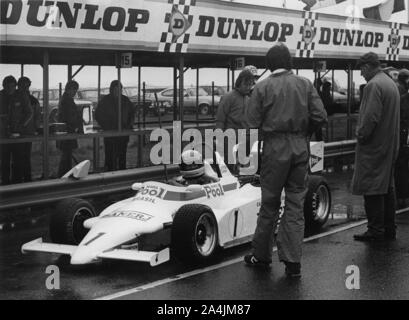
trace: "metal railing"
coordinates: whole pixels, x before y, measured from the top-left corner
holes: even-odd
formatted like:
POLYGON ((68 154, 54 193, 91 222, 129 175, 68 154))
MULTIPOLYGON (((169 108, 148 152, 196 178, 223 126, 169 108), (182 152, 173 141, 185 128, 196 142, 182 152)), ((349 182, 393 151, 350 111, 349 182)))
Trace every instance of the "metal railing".
MULTIPOLYGON (((163 180, 165 175, 163 166, 140 168, 113 172, 92 174, 84 178, 78 180, 71 178, 65 178, 11 185, 0 187, 0 210, 4 210, 17 208, 48 205, 67 198, 76 197, 86 198, 99 197, 125 191, 130 190, 132 183, 138 181, 159 180, 163 180)), ((179 169, 177 165, 167 166, 168 174, 175 175, 179 169)))

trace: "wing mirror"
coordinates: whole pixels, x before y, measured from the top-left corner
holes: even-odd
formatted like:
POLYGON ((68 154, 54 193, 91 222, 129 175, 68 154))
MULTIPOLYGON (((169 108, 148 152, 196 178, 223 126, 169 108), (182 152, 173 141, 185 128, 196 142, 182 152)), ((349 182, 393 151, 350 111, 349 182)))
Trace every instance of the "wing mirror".
POLYGON ((197 184, 192 184, 194 185, 190 185, 186 187, 186 191, 191 192, 200 192, 203 188, 202 186, 197 184))
POLYGON ((84 160, 78 164, 65 174, 62 178, 67 178, 72 177, 76 179, 78 179, 85 178, 88 174, 90 166, 90 161, 88 160, 84 160))
POLYGON ((137 191, 139 191, 142 187, 143 184, 139 182, 132 184, 132 190, 137 191))

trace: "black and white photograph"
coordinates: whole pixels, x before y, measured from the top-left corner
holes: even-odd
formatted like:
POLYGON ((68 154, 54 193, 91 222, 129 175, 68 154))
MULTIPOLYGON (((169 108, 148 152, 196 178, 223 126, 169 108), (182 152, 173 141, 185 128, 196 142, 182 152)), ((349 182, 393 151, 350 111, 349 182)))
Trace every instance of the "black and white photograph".
POLYGON ((409 300, 409 0, 13 0, 0 0, 0 230, 0 300, 132 300, 152 318, 244 319, 261 314, 271 300, 409 300))

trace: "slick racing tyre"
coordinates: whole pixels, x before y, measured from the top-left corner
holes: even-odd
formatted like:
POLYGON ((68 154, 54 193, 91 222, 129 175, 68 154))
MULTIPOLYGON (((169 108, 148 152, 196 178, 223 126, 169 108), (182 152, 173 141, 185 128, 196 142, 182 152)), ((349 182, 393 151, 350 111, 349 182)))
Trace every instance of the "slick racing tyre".
POLYGON ((50 221, 50 234, 51 240, 55 243, 78 245, 88 232, 89 230, 83 226, 84 221, 88 219, 96 216, 95 209, 88 201, 81 199, 77 199, 66 199, 59 202, 56 206, 54 214, 52 214, 50 221))
POLYGON ((320 176, 311 175, 309 178, 308 189, 307 194, 305 199, 304 210, 305 224, 307 229, 311 230, 315 230, 321 228, 327 221, 330 214, 331 206, 331 193, 328 185, 324 178, 320 176))
POLYGON ((177 212, 173 221, 171 233, 171 248, 174 255, 180 260, 188 264, 195 263, 201 263, 207 261, 213 257, 217 247, 218 241, 218 233, 217 222, 211 209, 207 206, 195 204, 182 206, 177 212))

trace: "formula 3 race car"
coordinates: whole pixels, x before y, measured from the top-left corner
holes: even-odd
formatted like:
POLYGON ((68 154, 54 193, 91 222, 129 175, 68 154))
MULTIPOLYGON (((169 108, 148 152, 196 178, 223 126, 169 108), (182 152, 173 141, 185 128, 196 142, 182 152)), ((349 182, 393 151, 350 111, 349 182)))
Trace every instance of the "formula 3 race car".
MULTIPOLYGON (((169 260, 171 254, 180 260, 189 263, 201 263, 212 258, 218 248, 228 248, 251 241, 256 225, 258 212, 261 205, 261 190, 257 176, 232 175, 219 154, 214 152, 214 162, 204 158, 205 171, 207 175, 216 177, 219 181, 203 185, 176 186, 166 183, 152 181, 141 183, 133 183, 132 188, 136 194, 132 197, 115 203, 109 206, 98 215, 89 201, 81 199, 65 199, 58 204, 50 220, 50 236, 53 243, 46 243, 39 238, 22 245, 22 253, 33 251, 71 255, 71 264, 78 265, 93 263, 102 259, 114 259, 147 262, 153 267, 169 260)), ((325 179, 319 175, 311 174, 304 209, 306 228, 317 228, 325 224, 330 213, 331 203, 331 193, 325 179)), ((311 142, 310 173, 316 173, 323 169, 323 143, 311 142)), ((77 171, 87 171, 82 163, 76 167, 77 171)), ((282 210, 284 210, 285 194, 283 190, 282 197, 282 210)))

